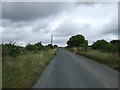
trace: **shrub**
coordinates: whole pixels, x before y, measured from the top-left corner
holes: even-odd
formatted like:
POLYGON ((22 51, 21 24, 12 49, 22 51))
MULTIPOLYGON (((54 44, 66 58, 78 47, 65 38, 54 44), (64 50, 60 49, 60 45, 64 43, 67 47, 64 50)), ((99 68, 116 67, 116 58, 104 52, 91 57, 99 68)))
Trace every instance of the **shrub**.
POLYGON ((11 56, 16 57, 17 55, 25 53, 25 51, 23 47, 16 45, 14 44, 17 42, 8 42, 10 43, 2 44, 2 57, 7 56, 11 56))

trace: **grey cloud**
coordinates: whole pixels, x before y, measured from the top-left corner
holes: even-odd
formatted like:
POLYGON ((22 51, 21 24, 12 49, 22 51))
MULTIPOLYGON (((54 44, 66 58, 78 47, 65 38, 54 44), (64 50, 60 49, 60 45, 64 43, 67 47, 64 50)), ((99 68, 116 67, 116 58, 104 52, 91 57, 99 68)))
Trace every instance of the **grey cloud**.
POLYGON ((64 36, 63 37, 65 36, 68 37, 72 35, 79 34, 85 34, 87 32, 92 32, 93 28, 91 25, 92 24, 82 24, 81 22, 81 24, 70 22, 72 21, 69 20, 65 21, 61 24, 54 30, 55 36, 60 37, 64 36))
POLYGON ((35 33, 37 32, 32 32, 32 28, 28 29, 28 27, 23 27, 15 29, 13 28, 7 27, 3 32, 2 34, 3 38, 2 36, 2 41, 3 43, 11 41, 15 41, 20 44, 24 44, 22 45, 24 46, 29 43, 33 43, 41 41, 44 43, 46 43, 50 42, 50 35, 45 33, 39 32, 35 33), (9 31, 11 32, 8 32, 9 31))
POLYGON ((60 2, 62 3, 54 2, 31 2, 33 3, 29 2, 3 2, 2 5, 2 15, 3 17, 1 18, 5 19, 9 19, 13 21, 18 21, 33 20, 39 18, 43 18, 47 17, 47 18, 58 13, 60 13, 66 9, 70 7, 71 6, 67 3, 64 3, 60 2))
POLYGON ((60 26, 56 28, 55 33, 56 36, 68 36, 72 35, 77 32, 79 31, 77 30, 81 28, 77 25, 78 24, 73 23, 70 21, 67 21, 63 22, 63 23, 59 25, 60 26))
POLYGON ((35 32, 42 31, 40 32, 44 32, 46 31, 44 30, 49 31, 45 29, 49 26, 49 22, 45 23, 43 23, 37 24, 35 27, 34 25, 32 31, 35 32))
POLYGON ((76 2, 75 5, 78 6, 85 6, 90 7, 94 7, 95 4, 99 4, 95 2, 76 2))
POLYGON ((52 22, 51 18, 49 18, 42 20, 38 20, 34 22, 33 22, 32 26, 33 25, 32 29, 33 27, 32 31, 35 32, 40 31, 45 33, 49 31, 48 27, 49 27, 51 20, 52 22))
POLYGON ((11 26, 11 21, 6 19, 5 19, 1 21, 3 22, 2 23, 1 27, 7 27, 11 26))
POLYGON ((59 24, 59 28, 58 26, 54 31, 54 38, 55 38, 54 42, 57 43, 63 43, 65 46, 67 41, 71 36, 78 34, 80 34, 84 35, 84 36, 86 40, 90 40, 90 43, 92 43, 95 36, 96 38, 99 34, 100 33, 96 33, 92 26, 89 24, 81 24, 73 23, 68 20, 69 21, 64 21, 60 26, 59 24), (92 39, 92 40, 89 39, 93 38, 92 39))
POLYGON ((117 15, 114 15, 111 19, 110 23, 104 25, 102 30, 102 34, 111 34, 118 35, 118 19, 117 15))
POLYGON ((19 44, 22 43, 22 44, 33 43, 40 41, 42 41, 43 44, 47 44, 50 43, 50 33, 53 32, 54 36, 54 42, 52 43, 57 44, 63 46, 65 46, 67 41, 69 38, 70 37, 77 34, 81 34, 85 36, 86 40, 88 40, 90 44, 99 39, 103 39, 104 38, 107 40, 109 40, 113 38, 116 34, 115 30, 117 29, 116 23, 116 19, 115 17, 111 18, 108 18, 112 15, 115 8, 115 5, 111 10, 111 5, 108 5, 104 7, 100 5, 97 7, 93 7, 89 9, 88 5, 89 6, 92 6, 97 5, 95 6, 99 5, 95 3, 76 3, 79 5, 75 5, 75 3, 32 3, 11 3, 5 2, 7 3, 3 3, 3 25, 2 25, 4 29, 3 34, 3 42, 6 42, 7 40, 14 41, 18 42, 19 44), (104 24, 104 20, 106 23, 106 18, 111 20, 111 22, 107 22, 107 24, 104 24), (76 20, 78 20, 78 22, 73 22, 76 20), (99 27, 100 25, 101 23, 101 28, 99 27), (112 33, 112 35, 109 34, 112 33), (91 13, 92 11, 92 15, 91 13))
POLYGON ((81 6, 94 7, 96 5, 103 5, 104 6, 109 4, 118 3, 116 2, 99 2, 93 1, 95 2, 76 2, 75 5, 77 6, 81 6))
POLYGON ((118 37, 120 41, 120 2, 119 0, 118 7, 118 37))
POLYGON ((7 19, 3 19, 2 22, 2 27, 7 27, 5 28, 9 27, 20 28, 25 26, 29 26, 32 22, 31 21, 27 22, 23 21, 20 21, 16 23, 17 22, 11 22, 11 21, 7 19))
POLYGON ((2 38, 3 42, 7 42, 8 40, 11 41, 18 41, 16 42, 23 40, 23 41, 31 36, 29 36, 30 34, 29 35, 30 32, 26 30, 23 29, 25 28, 17 29, 16 29, 8 27, 2 32, 2 38), (25 34, 26 34, 26 35, 25 36, 25 34))
POLYGON ((54 37, 53 39, 54 43, 56 43, 57 44, 66 42, 67 37, 54 37))

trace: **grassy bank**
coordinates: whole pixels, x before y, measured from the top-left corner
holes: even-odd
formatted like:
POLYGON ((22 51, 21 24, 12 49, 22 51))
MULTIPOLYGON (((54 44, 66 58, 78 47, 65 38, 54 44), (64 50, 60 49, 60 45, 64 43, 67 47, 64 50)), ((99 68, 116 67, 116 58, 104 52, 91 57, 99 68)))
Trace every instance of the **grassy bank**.
POLYGON ((2 74, 3 78, 2 76, 3 82, 2 80, 3 84, 3 88, 29 88, 33 86, 33 85, 40 76, 43 70, 44 70, 58 50, 59 49, 48 49, 50 50, 45 50, 37 52, 28 52, 24 55, 20 55, 16 57, 13 57, 7 56, 2 59, 3 70, 2 74))
POLYGON ((69 50, 78 54, 86 57, 91 58, 91 59, 106 65, 116 70, 120 71, 120 58, 117 54, 111 53, 107 53, 95 50, 88 50, 87 52, 78 50, 68 49, 69 50))

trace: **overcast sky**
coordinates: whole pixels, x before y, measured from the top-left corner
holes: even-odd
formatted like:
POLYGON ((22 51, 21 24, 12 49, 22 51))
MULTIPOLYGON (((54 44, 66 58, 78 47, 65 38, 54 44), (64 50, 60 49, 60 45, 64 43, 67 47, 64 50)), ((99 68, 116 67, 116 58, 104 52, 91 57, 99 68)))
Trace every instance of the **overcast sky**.
POLYGON ((65 2, 67 3, 61 2, 56 2, 58 3, 52 2, 16 2, 18 3, 12 2, 5 2, 3 3, 2 4, 2 26, 0 26, 1 29, 2 27, 2 42, 4 43, 10 41, 16 41, 19 45, 23 45, 24 46, 29 43, 34 43, 40 41, 44 44, 46 44, 50 43, 50 33, 53 33, 53 43, 58 45, 61 46, 66 46, 66 43, 69 38, 74 35, 78 34, 82 34, 88 42, 90 44, 91 44, 97 40, 104 39, 108 41, 110 41, 114 39, 118 39, 118 3, 112 3, 114 2, 108 3, 109 2, 105 3, 106 2, 100 3, 96 3, 88 2, 84 3, 80 2, 65 2))

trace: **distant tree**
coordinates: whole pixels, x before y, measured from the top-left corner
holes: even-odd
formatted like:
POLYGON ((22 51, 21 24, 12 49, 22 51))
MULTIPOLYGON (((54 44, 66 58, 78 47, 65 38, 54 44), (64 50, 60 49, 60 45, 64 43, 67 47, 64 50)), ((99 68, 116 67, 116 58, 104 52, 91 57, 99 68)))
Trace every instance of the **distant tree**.
POLYGON ((46 44, 46 48, 50 49, 54 47, 53 46, 52 44, 48 44, 47 46, 46 44))
POLYGON ((112 44, 111 44, 108 42, 102 39, 103 40, 97 40, 97 41, 93 43, 92 48, 94 49, 103 50, 101 51, 111 52, 112 50, 112 46, 113 48, 112 44))
POLYGON ((52 46, 55 48, 56 48, 59 46, 57 45, 52 46))
POLYGON ((26 44, 26 47, 25 47, 27 51, 39 51, 44 49, 44 47, 41 42, 38 42, 34 44, 30 44, 30 42, 27 46, 26 44))
POLYGON ((34 48, 36 51, 40 51, 40 50, 44 49, 44 47, 41 42, 38 42, 34 44, 34 48))
POLYGON ((32 44, 28 43, 30 44, 27 44, 25 48, 27 51, 31 51, 35 50, 35 48, 32 44))
POLYGON ((111 44, 116 45, 120 44, 120 40, 114 40, 110 41, 111 44))
POLYGON ((88 46, 88 41, 86 40, 85 39, 83 35, 77 35, 73 36, 70 38, 69 39, 67 42, 68 47, 84 47, 88 46))

